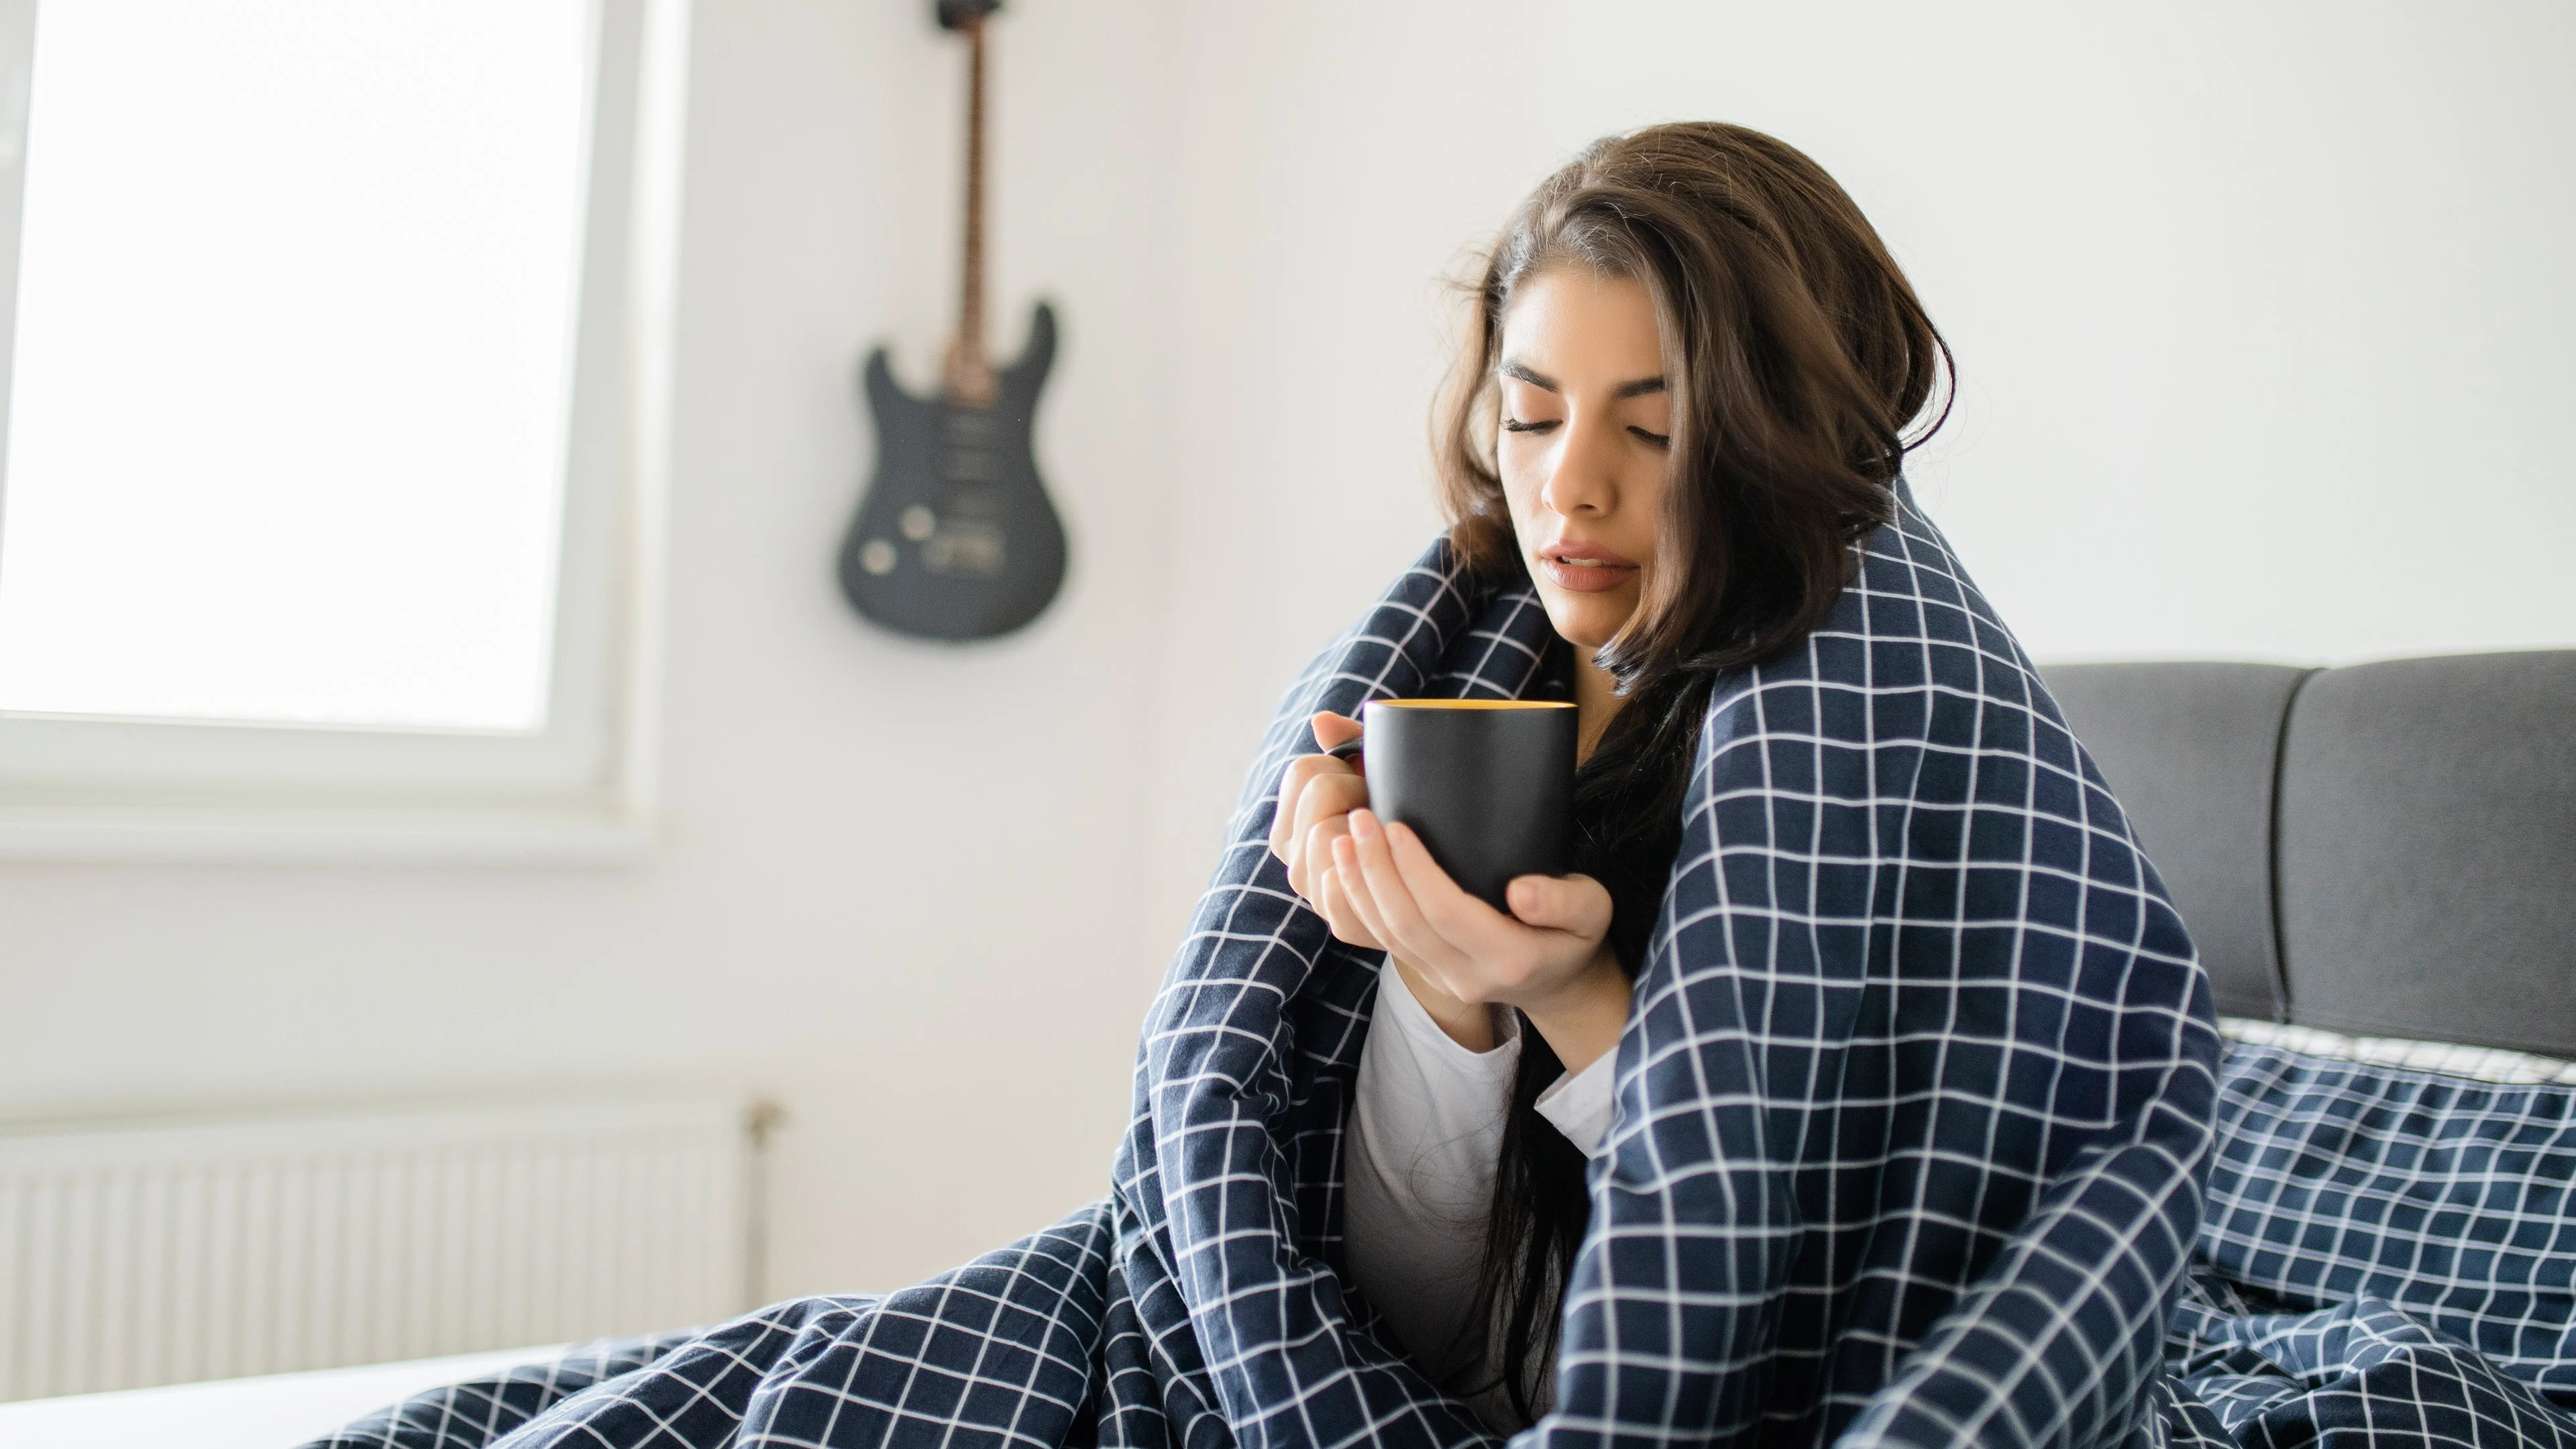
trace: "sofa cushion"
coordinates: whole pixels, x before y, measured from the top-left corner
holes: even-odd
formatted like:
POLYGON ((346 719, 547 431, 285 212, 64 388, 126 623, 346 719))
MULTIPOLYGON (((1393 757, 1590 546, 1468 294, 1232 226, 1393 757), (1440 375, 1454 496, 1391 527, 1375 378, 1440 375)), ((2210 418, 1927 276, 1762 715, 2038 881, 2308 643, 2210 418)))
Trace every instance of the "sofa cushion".
POLYGON ((2576 1055, 2576 649, 2396 660, 2322 671, 2300 689, 2290 711, 2281 764, 2277 873, 2283 966, 2292 1021, 2325 1029, 2576 1055))

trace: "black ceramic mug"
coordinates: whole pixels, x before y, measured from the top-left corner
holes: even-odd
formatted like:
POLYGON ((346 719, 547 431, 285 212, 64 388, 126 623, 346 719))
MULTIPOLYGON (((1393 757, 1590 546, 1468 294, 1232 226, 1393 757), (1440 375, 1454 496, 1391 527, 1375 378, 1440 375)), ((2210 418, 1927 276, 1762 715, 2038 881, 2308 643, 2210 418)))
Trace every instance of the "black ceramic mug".
POLYGON ((1364 737, 1329 752, 1344 758, 1364 753, 1370 808, 1383 819, 1404 823, 1416 832, 1435 859, 1462 888, 1508 914, 1505 893, 1510 879, 1529 874, 1562 875, 1569 870, 1578 711, 1571 703, 1537 701, 1402 699, 1370 701, 1364 708, 1364 737))

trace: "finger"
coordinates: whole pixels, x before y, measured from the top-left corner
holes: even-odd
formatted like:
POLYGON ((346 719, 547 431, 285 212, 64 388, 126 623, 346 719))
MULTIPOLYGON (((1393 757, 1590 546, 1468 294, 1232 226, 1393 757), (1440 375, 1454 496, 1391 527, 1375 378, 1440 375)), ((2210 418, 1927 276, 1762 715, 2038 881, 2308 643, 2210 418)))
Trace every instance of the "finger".
POLYGON ((1348 834, 1349 828, 1347 815, 1336 814, 1318 821, 1301 836, 1296 847, 1297 864, 1291 881, 1308 900, 1318 899, 1312 892, 1320 886, 1322 878, 1332 867, 1334 842, 1348 834))
POLYGON ((1306 782, 1297 802, 1296 831, 1301 834, 1320 821, 1344 816, 1367 803, 1366 785, 1341 762, 1325 760, 1330 769, 1319 769, 1306 782))
POLYGON ((1365 802, 1365 785, 1349 773, 1345 765, 1319 756, 1320 765, 1308 776, 1290 810, 1289 860, 1292 877, 1303 882, 1319 874, 1330 863, 1326 857, 1308 855, 1303 852, 1315 826, 1328 820, 1339 820, 1354 805, 1365 802))
POLYGON ((1425 923, 1465 955, 1488 959, 1519 944, 1512 936, 1516 923, 1483 900, 1464 891, 1432 857, 1410 826, 1391 822, 1383 828, 1389 858, 1425 923))
POLYGON ((1357 882, 1361 875, 1356 844, 1346 835, 1333 843, 1333 866, 1334 888, 1340 891, 1355 916, 1382 950, 1391 936, 1378 916, 1374 902, 1364 889, 1352 889, 1349 883, 1357 882))
POLYGON ((1561 877, 1531 875, 1514 878, 1506 889, 1512 914, 1531 926, 1561 931, 1586 938, 1606 935, 1614 912, 1608 889, 1592 878, 1578 874, 1561 877))
POLYGON ((1351 814, 1352 841, 1360 870, 1358 884, 1369 898, 1391 949, 1401 951, 1408 959, 1440 978, 1444 986, 1464 1001, 1483 999, 1474 982, 1465 979, 1463 953, 1425 919, 1389 848, 1390 830, 1364 809, 1351 814))
POLYGON ((1289 866, 1292 881, 1302 879, 1301 863, 1296 855, 1300 838, 1312 821, 1314 812, 1308 802, 1317 779, 1340 777, 1352 779, 1363 796, 1366 787, 1349 774, 1348 765, 1322 755, 1307 755, 1293 760, 1283 773, 1274 808, 1269 850, 1289 866))
POLYGON ((1273 852, 1282 854, 1297 833, 1296 806, 1314 778, 1329 773, 1348 773, 1350 767, 1346 763, 1321 754, 1308 754, 1294 757, 1283 770, 1275 796, 1271 840, 1273 852))
POLYGON ((1347 940, 1350 932, 1356 929, 1356 919, 1348 912, 1340 898, 1329 866, 1317 876, 1312 894, 1307 897, 1310 908, 1323 917, 1334 940, 1347 940))
POLYGON ((1313 762, 1330 757, 1311 755, 1301 755, 1291 760, 1282 772, 1274 800, 1274 811, 1269 843, 1270 852, 1284 861, 1295 834, 1294 821, 1295 802, 1302 795, 1306 779, 1315 771, 1313 762))
POLYGON ((1445 942, 1461 965, 1457 975, 1472 977, 1472 991, 1457 989, 1462 999, 1513 1002, 1528 988, 1534 973, 1546 966, 1548 934, 1522 923, 1461 888, 1436 862, 1415 832, 1400 823, 1384 827, 1387 858, 1399 876, 1428 933, 1445 942))
POLYGON ((1320 748, 1327 751, 1358 737, 1364 732, 1359 720, 1328 711, 1315 713, 1310 720, 1310 728, 1320 748))
POLYGON ((1314 832, 1328 825, 1334 835, 1344 830, 1349 811, 1366 802, 1366 786, 1337 761, 1325 761, 1334 769, 1317 771, 1307 782, 1296 803, 1288 859, 1292 883, 1302 891, 1329 866, 1329 835, 1319 842, 1314 832), (1324 851, 1312 848, 1320 844, 1324 851))
MULTIPOLYGON (((1335 938, 1368 949, 1384 949, 1383 939, 1372 929, 1365 912, 1357 907, 1355 895, 1343 883, 1349 878, 1341 869, 1335 867, 1324 870, 1319 886, 1319 907, 1332 927, 1335 938)), ((1336 853, 1337 858, 1347 846, 1337 842, 1336 853)))

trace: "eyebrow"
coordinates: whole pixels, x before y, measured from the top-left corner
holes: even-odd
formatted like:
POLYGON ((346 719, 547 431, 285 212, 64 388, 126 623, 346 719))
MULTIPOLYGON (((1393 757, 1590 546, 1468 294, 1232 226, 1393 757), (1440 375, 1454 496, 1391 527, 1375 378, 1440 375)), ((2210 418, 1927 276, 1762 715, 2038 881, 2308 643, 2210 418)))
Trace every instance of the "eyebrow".
MULTIPOLYGON (((1496 368, 1499 373, 1553 393, 1562 393, 1562 387, 1558 382, 1516 360, 1506 359, 1496 368)), ((1621 400, 1661 393, 1667 390, 1666 379, 1660 375, 1623 383, 1613 390, 1613 398, 1621 400)))

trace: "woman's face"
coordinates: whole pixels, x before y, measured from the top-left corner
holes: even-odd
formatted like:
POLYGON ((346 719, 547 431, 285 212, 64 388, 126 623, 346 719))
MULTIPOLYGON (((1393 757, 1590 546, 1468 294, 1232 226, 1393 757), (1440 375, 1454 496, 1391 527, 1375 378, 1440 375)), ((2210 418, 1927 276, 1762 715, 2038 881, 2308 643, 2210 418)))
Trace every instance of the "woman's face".
POLYGON ((1503 317, 1499 373, 1501 420, 1495 455, 1523 558, 1557 633, 1588 652, 1614 636, 1635 609, 1653 561, 1668 475, 1671 410, 1657 320, 1646 289, 1632 280, 1603 277, 1577 265, 1539 270, 1520 282, 1503 317))

